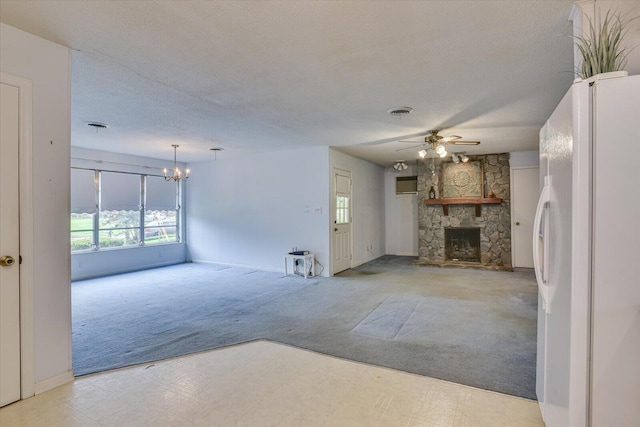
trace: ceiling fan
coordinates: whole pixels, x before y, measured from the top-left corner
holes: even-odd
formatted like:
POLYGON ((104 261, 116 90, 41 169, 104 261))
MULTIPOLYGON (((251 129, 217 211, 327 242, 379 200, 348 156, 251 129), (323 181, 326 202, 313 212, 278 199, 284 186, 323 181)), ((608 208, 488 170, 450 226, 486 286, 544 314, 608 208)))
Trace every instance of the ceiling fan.
MULTIPOLYGON (((442 158, 447 156, 447 152, 444 146, 447 145, 479 145, 481 141, 462 141, 460 136, 454 135, 445 136, 439 135, 440 130, 432 130, 424 137, 424 142, 417 146, 404 148, 395 151, 401 151, 409 149, 413 149, 419 147, 426 147, 419 151, 420 157, 424 158, 428 155, 428 150, 433 150, 442 158)), ((418 141, 405 141, 402 140, 398 142, 416 143, 418 141)))

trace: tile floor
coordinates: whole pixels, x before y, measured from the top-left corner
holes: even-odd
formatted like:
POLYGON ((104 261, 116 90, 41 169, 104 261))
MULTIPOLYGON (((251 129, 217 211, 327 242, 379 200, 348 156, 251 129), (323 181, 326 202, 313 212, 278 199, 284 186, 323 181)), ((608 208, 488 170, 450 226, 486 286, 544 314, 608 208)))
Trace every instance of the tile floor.
POLYGON ((235 346, 177 358, 78 378, 73 382, 42 394, 0 409, 0 426, 84 426, 368 426, 446 426, 543 427, 537 402, 412 374, 340 359, 267 341, 256 341, 235 346))

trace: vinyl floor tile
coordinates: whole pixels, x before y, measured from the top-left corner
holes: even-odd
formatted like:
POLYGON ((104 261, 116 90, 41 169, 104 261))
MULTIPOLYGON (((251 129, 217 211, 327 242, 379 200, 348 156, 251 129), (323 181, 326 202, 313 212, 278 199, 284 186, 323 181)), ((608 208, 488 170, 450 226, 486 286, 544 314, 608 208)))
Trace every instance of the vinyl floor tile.
POLYGON ((0 409, 0 425, 17 427, 126 426, 296 426, 473 427, 543 427, 537 402, 412 374, 341 359, 266 341, 255 341, 249 343, 158 362, 78 378, 73 382, 0 409))

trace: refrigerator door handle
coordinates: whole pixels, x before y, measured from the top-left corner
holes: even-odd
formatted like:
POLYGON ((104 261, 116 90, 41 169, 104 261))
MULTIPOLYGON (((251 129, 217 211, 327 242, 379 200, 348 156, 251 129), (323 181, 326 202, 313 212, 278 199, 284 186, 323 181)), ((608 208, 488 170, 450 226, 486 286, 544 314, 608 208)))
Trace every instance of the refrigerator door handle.
POLYGON ((548 298, 549 296, 548 273, 548 218, 545 218, 544 224, 542 221, 546 205, 550 200, 550 177, 546 176, 544 179, 544 185, 539 198, 535 215, 533 231, 533 262, 535 275, 541 297, 542 297, 543 309, 545 313, 549 313, 550 309, 548 298))

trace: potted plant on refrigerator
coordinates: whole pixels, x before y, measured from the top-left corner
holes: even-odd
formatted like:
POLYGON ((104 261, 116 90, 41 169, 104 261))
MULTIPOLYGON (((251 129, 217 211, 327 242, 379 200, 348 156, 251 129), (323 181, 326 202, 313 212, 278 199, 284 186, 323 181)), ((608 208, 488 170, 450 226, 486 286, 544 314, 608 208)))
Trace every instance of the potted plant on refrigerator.
POLYGON ((632 49, 623 44, 623 40, 630 22, 637 18, 628 19, 618 12, 613 13, 609 10, 601 21, 595 22, 588 18, 589 28, 583 35, 573 36, 574 42, 582 58, 581 64, 576 67, 576 74, 582 80, 606 73, 614 73, 607 77, 624 76, 628 74, 624 69, 629 54, 632 49))

